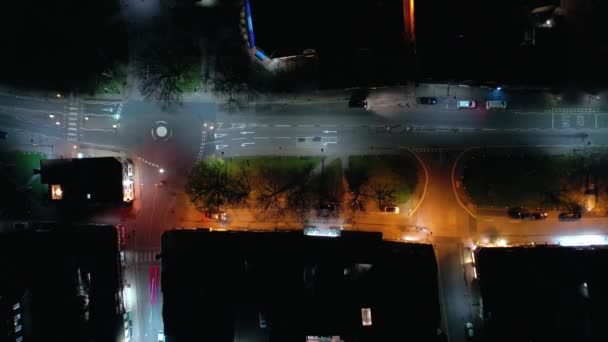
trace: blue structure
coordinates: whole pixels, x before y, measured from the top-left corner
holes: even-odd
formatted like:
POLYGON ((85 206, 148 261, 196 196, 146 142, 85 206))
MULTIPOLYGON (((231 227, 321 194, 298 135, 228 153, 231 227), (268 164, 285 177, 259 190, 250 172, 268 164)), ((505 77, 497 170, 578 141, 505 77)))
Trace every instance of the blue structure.
POLYGON ((255 41, 254 32, 253 28, 251 11, 250 6, 250 2, 249 0, 245 0, 245 7, 246 11, 247 21, 249 36, 249 40, 251 48, 255 48, 255 41))

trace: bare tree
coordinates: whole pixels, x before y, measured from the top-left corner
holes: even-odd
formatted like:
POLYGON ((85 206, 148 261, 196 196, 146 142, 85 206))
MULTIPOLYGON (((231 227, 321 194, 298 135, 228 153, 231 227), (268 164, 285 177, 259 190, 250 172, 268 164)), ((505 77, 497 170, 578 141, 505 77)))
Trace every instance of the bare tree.
POLYGON ((241 170, 239 174, 231 176, 228 172, 226 162, 220 159, 212 158, 208 158, 196 164, 190 174, 186 188, 192 202, 198 210, 202 211, 206 209, 214 210, 229 204, 233 206, 242 204, 248 197, 251 191, 251 187, 248 175, 245 170, 241 170))
POLYGON ((396 197, 395 193, 396 191, 393 185, 384 183, 376 182, 372 182, 374 183, 369 184, 369 193, 370 197, 373 197, 377 204, 380 210, 385 205, 395 201, 396 197))

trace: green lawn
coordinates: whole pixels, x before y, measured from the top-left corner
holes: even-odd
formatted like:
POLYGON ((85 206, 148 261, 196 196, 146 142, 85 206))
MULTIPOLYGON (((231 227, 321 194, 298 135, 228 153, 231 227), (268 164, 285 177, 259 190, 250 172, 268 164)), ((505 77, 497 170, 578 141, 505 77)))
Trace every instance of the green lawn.
POLYGON ((201 65, 199 61, 195 61, 190 64, 186 72, 185 71, 183 77, 178 84, 178 88, 184 93, 189 93, 198 91, 200 86, 201 78, 201 65))
POLYGON ((346 173, 348 183, 351 190, 374 182, 386 184, 390 184, 395 190, 396 202, 401 204, 407 201, 417 186, 418 180, 418 173, 417 162, 413 158, 405 156, 381 156, 371 155, 369 156, 353 156, 349 157, 349 167, 346 173))
POLYGON ((40 160, 48 158, 45 154, 34 152, 29 152, 13 151, 5 154, 2 159, 6 161, 8 167, 11 172, 10 172, 19 186, 25 187, 29 183, 35 198, 41 200, 47 191, 47 185, 41 184, 39 175, 34 178, 33 169, 40 169, 40 160))
POLYGON ((233 175, 241 170, 246 170, 250 172, 251 176, 255 177, 260 176, 260 172, 263 170, 280 170, 281 173, 288 174, 301 174, 309 172, 315 168, 320 163, 321 159, 320 157, 284 157, 262 156, 256 156, 252 157, 244 157, 228 158, 224 160, 227 163, 229 172, 233 175))
POLYGON ((586 186, 586 180, 589 175, 594 182, 603 183, 607 173, 606 155, 596 157, 570 154, 554 155, 541 154, 533 151, 510 150, 508 151, 493 151, 473 154, 465 161, 462 176, 464 185, 468 194, 475 203, 481 206, 507 207, 511 206, 542 207, 562 207, 568 205, 570 200, 586 186))
POLYGON ((98 76, 95 82, 92 93, 95 94, 109 94, 118 95, 123 94, 126 89, 127 85, 127 75, 126 71, 121 69, 122 68, 118 68, 110 74, 106 73, 98 76))

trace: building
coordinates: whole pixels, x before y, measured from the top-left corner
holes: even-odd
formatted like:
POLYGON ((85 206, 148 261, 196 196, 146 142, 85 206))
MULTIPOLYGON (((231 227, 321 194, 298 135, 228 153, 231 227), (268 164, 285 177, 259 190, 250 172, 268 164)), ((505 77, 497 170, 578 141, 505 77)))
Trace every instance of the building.
POLYGON ((436 338, 440 320, 438 294, 437 269, 433 248, 429 245, 382 241, 381 233, 372 233, 343 231, 333 237, 303 235, 302 231, 280 232, 259 232, 211 231, 207 229, 189 230, 166 231, 162 238, 162 279, 164 332, 168 341, 252 341, 304 341, 313 342, 328 341, 432 341, 436 338))
POLYGON ((125 158, 113 157, 103 157, 99 158, 65 159, 57 159, 41 160, 40 165, 41 183, 48 184, 49 192, 49 198, 54 202, 80 204, 110 204, 131 203, 134 198, 134 177, 133 164, 125 158))
POLYGON ((93 225, 73 227, 48 223, 31 223, 23 230, 0 234, 0 308, 0 341, 123 341, 125 336, 122 269, 120 258, 117 229, 112 226, 97 226, 93 225))
MULTIPOLYGON (((608 248, 604 246, 587 246, 565 247, 551 245, 501 248, 481 248, 477 250, 475 258, 483 306, 484 330, 485 340, 498 342, 507 341, 608 341, 608 331, 604 328, 608 315, 605 309, 608 305, 608 279, 605 274, 608 263, 608 248)), ((582 240, 583 235, 573 236, 572 240, 582 240)), ((599 242, 596 237, 591 242, 599 242)))

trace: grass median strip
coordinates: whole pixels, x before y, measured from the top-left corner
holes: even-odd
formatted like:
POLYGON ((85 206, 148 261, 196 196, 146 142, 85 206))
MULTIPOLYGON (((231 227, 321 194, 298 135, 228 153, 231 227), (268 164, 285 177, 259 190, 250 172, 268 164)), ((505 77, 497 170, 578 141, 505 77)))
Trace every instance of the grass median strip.
POLYGON ((607 185, 606 180, 608 173, 608 155, 607 151, 579 150, 572 150, 549 153, 545 151, 529 149, 507 149, 509 150, 479 151, 472 152, 464 162, 462 174, 462 182, 471 200, 479 206, 496 207, 502 207, 523 206, 533 208, 556 208, 567 209, 580 205, 585 190, 592 186, 602 189, 607 185))

